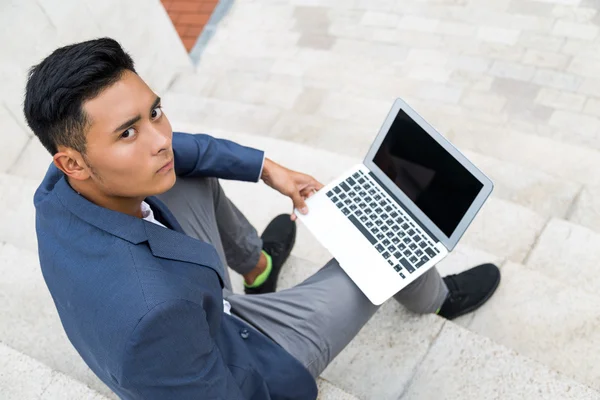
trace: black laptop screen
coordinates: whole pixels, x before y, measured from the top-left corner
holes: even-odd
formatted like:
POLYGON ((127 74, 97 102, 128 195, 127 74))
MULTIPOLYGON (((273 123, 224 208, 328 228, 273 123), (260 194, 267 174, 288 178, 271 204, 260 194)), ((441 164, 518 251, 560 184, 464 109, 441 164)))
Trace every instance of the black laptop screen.
POLYGON ((444 234, 450 237, 484 185, 464 167, 434 139, 401 109, 375 156, 374 162, 416 205, 444 234))

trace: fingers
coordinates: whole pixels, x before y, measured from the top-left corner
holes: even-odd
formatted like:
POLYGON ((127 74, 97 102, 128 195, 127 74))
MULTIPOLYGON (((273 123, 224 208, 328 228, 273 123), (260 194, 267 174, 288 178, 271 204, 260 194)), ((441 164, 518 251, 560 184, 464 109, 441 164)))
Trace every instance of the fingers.
POLYGON ((301 192, 294 192, 292 196, 291 196, 293 203, 294 207, 298 210, 303 214, 307 214, 308 210, 308 209, 305 202, 303 196, 299 193, 301 192))

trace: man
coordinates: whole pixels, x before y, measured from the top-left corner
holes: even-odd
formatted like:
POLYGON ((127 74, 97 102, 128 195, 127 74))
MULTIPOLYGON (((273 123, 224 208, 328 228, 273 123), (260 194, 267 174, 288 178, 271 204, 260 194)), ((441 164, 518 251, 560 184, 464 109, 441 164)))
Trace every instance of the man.
MULTIPOLYGON (((292 247, 295 236, 294 217, 279 216, 268 227, 261 238, 223 192, 217 179, 260 180, 292 199, 295 207, 307 212, 304 200, 323 186, 312 177, 285 168, 264 157, 263 152, 207 136, 173 133, 159 99, 136 73, 132 61, 115 40, 104 38, 59 48, 30 71, 24 107, 28 123, 54 160, 34 197, 41 269, 69 339, 93 372, 123 399, 315 399, 315 379, 377 310, 333 260, 306 281, 287 291, 275 292, 277 276, 292 247), (247 295, 232 294, 226 264, 244 276, 247 295)), ((418 314, 436 312, 449 319, 469 311, 486 301, 499 283, 497 267, 487 264, 443 280, 434 268, 395 297, 418 314)))

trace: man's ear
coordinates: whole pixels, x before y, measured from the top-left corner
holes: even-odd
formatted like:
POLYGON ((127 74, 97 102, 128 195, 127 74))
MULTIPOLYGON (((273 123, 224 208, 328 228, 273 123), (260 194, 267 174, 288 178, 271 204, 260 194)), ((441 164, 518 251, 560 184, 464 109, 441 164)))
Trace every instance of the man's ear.
POLYGON ((53 162, 55 166, 72 179, 83 181, 89 179, 90 177, 87 166, 80 153, 70 148, 60 149, 53 157, 53 162))

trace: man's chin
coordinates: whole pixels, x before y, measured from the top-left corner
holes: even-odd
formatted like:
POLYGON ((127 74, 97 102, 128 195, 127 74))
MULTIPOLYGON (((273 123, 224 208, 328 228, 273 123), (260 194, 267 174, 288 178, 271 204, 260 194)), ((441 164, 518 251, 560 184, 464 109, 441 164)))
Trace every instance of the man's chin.
POLYGON ((152 196, 159 195, 164 193, 168 191, 175 185, 177 177, 173 169, 168 175, 162 176, 159 182, 154 189, 152 196))

